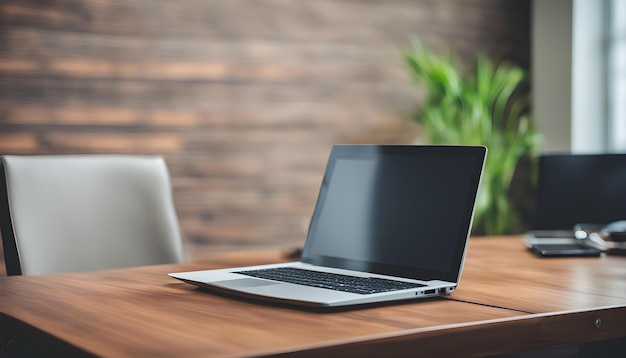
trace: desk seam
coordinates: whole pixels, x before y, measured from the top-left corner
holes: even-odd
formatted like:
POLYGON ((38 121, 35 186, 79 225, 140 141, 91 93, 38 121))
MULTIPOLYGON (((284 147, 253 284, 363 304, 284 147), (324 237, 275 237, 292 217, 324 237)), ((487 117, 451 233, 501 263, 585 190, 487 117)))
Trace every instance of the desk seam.
POLYGON ((459 299, 451 297, 441 297, 448 300, 453 301, 472 304, 488 307, 502 309, 517 312, 528 314, 536 314, 537 312, 528 311, 519 309, 512 308, 501 306, 489 304, 482 303, 471 301, 459 299))

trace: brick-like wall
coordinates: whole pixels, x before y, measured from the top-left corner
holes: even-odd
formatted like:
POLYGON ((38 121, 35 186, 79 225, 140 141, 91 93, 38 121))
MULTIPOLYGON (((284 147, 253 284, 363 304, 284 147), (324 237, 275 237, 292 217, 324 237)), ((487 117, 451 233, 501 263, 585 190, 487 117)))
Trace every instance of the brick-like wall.
POLYGON ((111 153, 164 154, 171 171, 181 228, 193 255, 196 248, 240 245, 291 246, 302 244, 332 143, 409 143, 420 130, 405 119, 415 105, 420 93, 413 87, 397 50, 414 34, 436 50, 458 53, 466 64, 480 51, 515 62, 528 69, 530 59, 530 0, 317 0, 313 1, 285 0, 84 0, 3 0, 0 4, 0 154, 111 153))

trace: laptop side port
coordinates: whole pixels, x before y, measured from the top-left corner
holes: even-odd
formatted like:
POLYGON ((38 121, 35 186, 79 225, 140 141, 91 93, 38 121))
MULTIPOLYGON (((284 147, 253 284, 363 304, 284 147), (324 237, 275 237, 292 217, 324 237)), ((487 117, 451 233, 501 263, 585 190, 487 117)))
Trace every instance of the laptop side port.
POLYGON ((425 289, 424 294, 434 294, 436 291, 436 289, 428 289, 430 290, 426 290, 425 289))

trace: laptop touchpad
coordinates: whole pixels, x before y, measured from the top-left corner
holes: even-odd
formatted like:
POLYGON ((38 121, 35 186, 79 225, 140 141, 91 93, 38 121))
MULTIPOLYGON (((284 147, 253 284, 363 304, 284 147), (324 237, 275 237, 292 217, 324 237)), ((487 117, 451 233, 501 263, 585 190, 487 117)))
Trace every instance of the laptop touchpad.
POLYGON ((238 288, 253 287, 273 285, 281 284, 280 282, 251 278, 242 278, 238 279, 219 281, 212 283, 216 285, 229 288, 238 288))

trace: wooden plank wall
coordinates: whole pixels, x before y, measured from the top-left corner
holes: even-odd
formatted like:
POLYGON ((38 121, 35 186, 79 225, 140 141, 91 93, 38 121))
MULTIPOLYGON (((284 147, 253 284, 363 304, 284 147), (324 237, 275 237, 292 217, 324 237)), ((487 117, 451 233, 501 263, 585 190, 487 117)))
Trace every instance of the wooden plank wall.
POLYGON ((173 178, 175 198, 182 230, 192 255, 204 248, 300 245, 304 239, 330 147, 334 143, 409 143, 420 130, 405 119, 420 97, 411 84, 398 52, 414 33, 436 50, 456 52, 466 64, 480 51, 514 61, 528 69, 530 58, 530 0, 312 0, 179 0, 1 0, 0 5, 0 154, 114 153, 164 154, 173 178))

